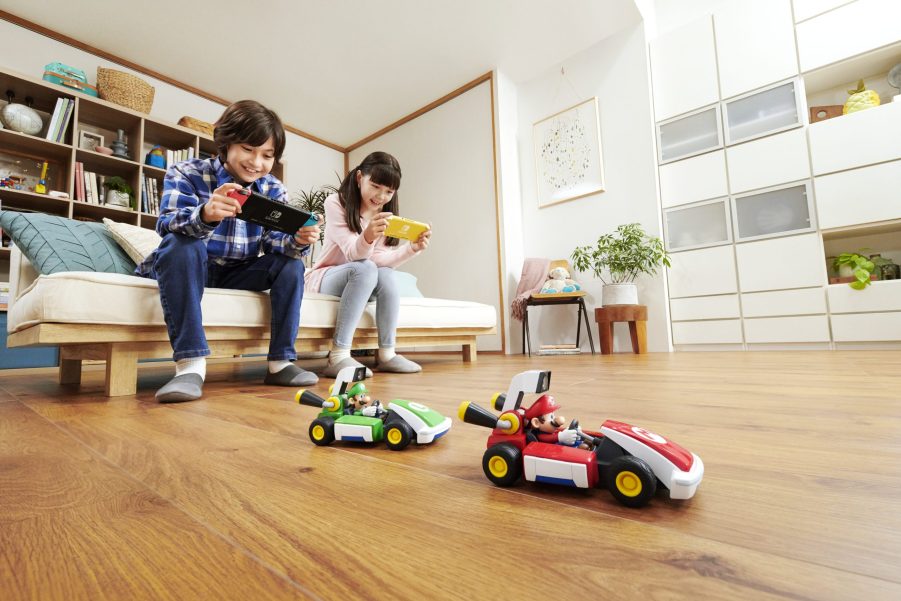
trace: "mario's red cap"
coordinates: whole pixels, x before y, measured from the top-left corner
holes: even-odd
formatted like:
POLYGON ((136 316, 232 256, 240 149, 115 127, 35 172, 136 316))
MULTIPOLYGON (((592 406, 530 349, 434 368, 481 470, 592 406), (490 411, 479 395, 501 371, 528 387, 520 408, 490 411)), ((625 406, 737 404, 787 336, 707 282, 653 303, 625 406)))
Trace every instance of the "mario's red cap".
POLYGON ((528 420, 551 413, 559 409, 560 407, 556 402, 553 396, 546 394, 538 398, 525 412, 525 418, 528 420))

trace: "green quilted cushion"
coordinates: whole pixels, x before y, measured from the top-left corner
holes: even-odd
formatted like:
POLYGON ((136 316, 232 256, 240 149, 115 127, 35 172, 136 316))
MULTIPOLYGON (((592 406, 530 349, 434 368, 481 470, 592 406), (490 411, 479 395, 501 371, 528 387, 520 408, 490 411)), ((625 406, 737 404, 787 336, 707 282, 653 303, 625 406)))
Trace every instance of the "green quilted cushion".
POLYGON ((38 213, 23 213, 3 210, 0 214, 0 227, 28 259, 37 271, 42 274, 70 271, 86 271, 133 274, 135 264, 114 240, 102 223, 77 221, 53 215, 38 213))

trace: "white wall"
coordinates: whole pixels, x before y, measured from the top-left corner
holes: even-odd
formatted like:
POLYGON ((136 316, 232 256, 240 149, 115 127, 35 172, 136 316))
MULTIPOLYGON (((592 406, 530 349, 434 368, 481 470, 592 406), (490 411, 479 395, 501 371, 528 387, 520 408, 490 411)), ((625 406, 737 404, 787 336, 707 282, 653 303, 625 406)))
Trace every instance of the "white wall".
MULTIPOLYGON (((0 20, 0 38, 3 42, 4 51, 0 55, 0 67, 40 79, 46 64, 56 61, 82 69, 87 75, 90 83, 96 83, 96 67, 111 68, 132 73, 154 86, 155 95, 151 116, 174 124, 183 116, 187 115, 213 123, 222 113, 224 106, 143 74, 134 72, 94 55, 33 32, 4 20, 0 20)), ((343 174, 343 154, 337 151, 288 132, 284 159, 286 163, 286 184, 292 193, 297 190, 333 183, 335 170, 343 174)), ((143 65, 152 71, 155 65, 143 65)), ((279 107, 271 106, 274 111, 279 112, 279 107)), ((209 60, 206 56, 196 60, 209 60)), ((81 40, 87 43, 91 40, 81 40)), ((188 85, 192 82, 182 82, 188 85)))
MULTIPOLYGON (((348 163, 352 170, 368 153, 379 150, 395 155, 404 173, 400 191, 400 212, 403 216, 433 224, 433 238, 428 250, 401 268, 417 276, 419 287, 426 296, 473 301, 492 305, 500 312, 496 202, 494 174, 490 83, 486 82, 351 152, 348 163)), ((497 334, 480 338, 477 345, 480 350, 501 350, 500 317, 497 334)))
MULTIPOLYGON (((647 57, 647 44, 642 24, 638 24, 572 57, 541 76, 518 86, 518 141, 522 212, 522 249, 518 256, 556 258, 568 258, 575 246, 594 243, 601 234, 613 231, 620 223, 639 222, 650 235, 662 236, 656 186, 656 170, 647 57), (608 190, 599 194, 539 209, 531 131, 533 123, 593 96, 598 96, 606 185, 608 190)), ((641 303, 649 306, 648 347, 650 351, 670 351, 667 307, 663 274, 652 277, 642 276, 637 281, 641 303)), ((574 307, 535 307, 529 312, 533 345, 574 342, 577 321, 574 307)), ((600 306, 601 283, 590 274, 577 274, 577 278, 586 290, 593 338, 598 339, 592 308, 600 306)), ((625 323, 616 326, 616 351, 627 349, 629 344, 625 323)), ((510 327, 517 353, 521 339, 518 321, 510 327)), ((517 254, 517 249, 507 247, 506 252, 511 258, 517 254)), ((583 330, 582 351, 589 349, 583 330)), ((508 265, 510 272, 522 269, 520 265, 508 265)), ((500 122, 506 123, 502 112, 500 122)))

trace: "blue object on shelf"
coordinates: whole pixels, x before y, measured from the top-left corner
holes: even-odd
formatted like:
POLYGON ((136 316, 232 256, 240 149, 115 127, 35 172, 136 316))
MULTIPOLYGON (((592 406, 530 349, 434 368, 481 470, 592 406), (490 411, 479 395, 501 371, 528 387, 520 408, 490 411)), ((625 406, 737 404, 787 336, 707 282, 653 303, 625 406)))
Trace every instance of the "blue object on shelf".
POLYGON ((43 367, 59 366, 59 358, 58 347, 44 347, 7 349, 7 312, 0 312, 0 369, 43 367))

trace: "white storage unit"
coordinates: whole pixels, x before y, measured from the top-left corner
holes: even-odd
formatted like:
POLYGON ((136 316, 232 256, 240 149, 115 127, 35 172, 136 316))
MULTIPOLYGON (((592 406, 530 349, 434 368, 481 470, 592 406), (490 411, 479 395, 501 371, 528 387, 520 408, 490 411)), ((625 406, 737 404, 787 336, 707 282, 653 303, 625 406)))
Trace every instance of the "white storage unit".
POLYGON ((655 113, 658 122, 719 101, 712 17, 707 16, 655 39, 650 46, 650 57, 655 113))
POLYGON ((659 158, 660 164, 702 154, 723 146, 720 112, 719 104, 658 124, 657 129, 659 158))
POLYGON ((890 280, 888 281, 874 281, 862 291, 855 290, 846 284, 828 285, 827 290, 831 314, 894 311, 901 311, 901 280, 890 280))
POLYGON ((739 318, 741 314, 738 295, 732 294, 730 295, 723 295, 674 299, 670 301, 671 319, 675 321, 739 318))
POLYGON ((809 157, 806 132, 801 128, 767 137, 743 144, 727 148, 729 185, 733 194, 810 178, 809 157))
POLYGON ((889 313, 833 314, 831 318, 832 337, 835 342, 880 342, 901 340, 901 312, 893 312, 889 313))
POLYGON ((672 326, 673 340, 674 345, 721 344, 739 344, 743 342, 741 319, 731 320, 692 321, 678 322, 673 322, 672 326))
POLYGON ((660 189, 662 204, 665 208, 728 195, 726 172, 725 151, 719 150, 660 166, 660 189))
POLYGON ((801 71, 805 72, 897 42, 899 37, 898 29, 901 22, 901 3, 896 0, 858 0, 796 25, 796 32, 801 71))
POLYGON ((730 245, 724 246, 674 253, 671 258, 672 266, 668 271, 670 298, 738 293, 736 278, 734 247, 730 245))
POLYGON ((854 168, 901 158, 901 102, 892 102, 882 105, 813 124, 808 128, 813 174, 820 175, 842 170, 854 168))
POLYGON ((824 291, 822 287, 741 294, 742 316, 747 317, 761 317, 818 314, 825 314, 827 310, 824 291))
POLYGON ((795 317, 753 318, 744 320, 745 339, 748 344, 765 343, 798 343, 830 342, 829 324, 826 314, 795 317))
POLYGON ((853 0, 793 0, 794 16, 796 22, 800 22, 808 19, 843 5, 855 1, 853 0))
POLYGON ((797 80, 792 80, 741 96, 723 103, 724 107, 724 131, 727 144, 733 144, 800 126, 804 123, 798 107, 802 104, 797 80))
POLYGON ((814 182, 820 229, 828 229, 890 220, 901 219, 901 160, 817 177, 814 182))
POLYGON ((814 226, 808 181, 733 197, 733 215, 736 241, 750 240, 802 232, 812 230, 814 226))
POLYGON ((682 206, 665 211, 664 227, 666 246, 670 251, 687 250, 731 242, 731 230, 728 209, 728 199, 723 198, 687 206, 682 206))
POLYGON ((741 292, 766 291, 823 286, 826 282, 825 262, 821 239, 816 233, 736 244, 736 255, 741 292))
POLYGON ((798 71, 796 56, 794 30, 790 0, 731 0, 719 6, 714 14, 715 35, 721 97, 728 98, 795 75, 798 71))

